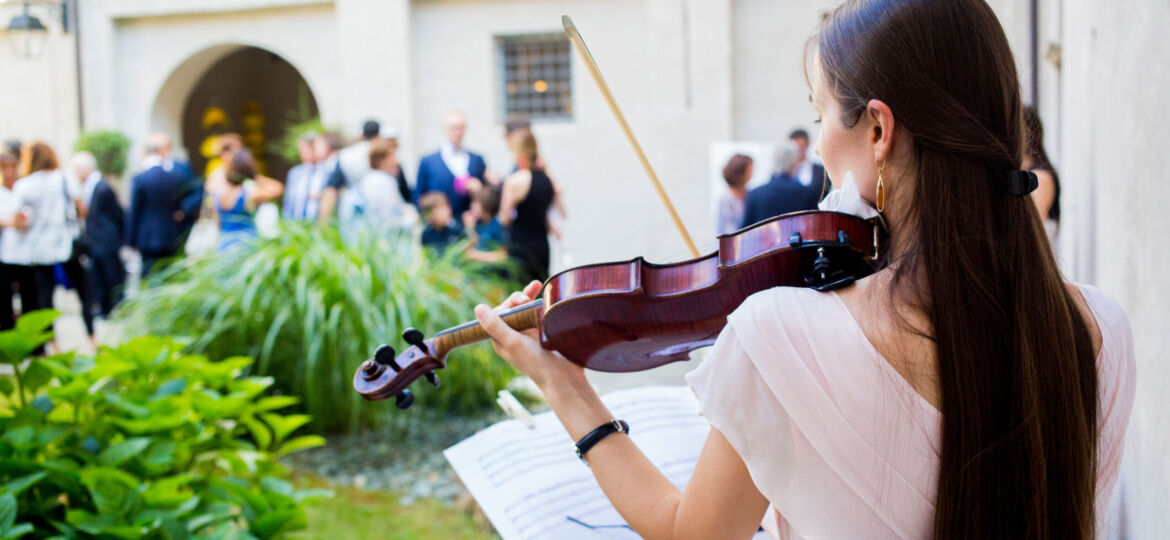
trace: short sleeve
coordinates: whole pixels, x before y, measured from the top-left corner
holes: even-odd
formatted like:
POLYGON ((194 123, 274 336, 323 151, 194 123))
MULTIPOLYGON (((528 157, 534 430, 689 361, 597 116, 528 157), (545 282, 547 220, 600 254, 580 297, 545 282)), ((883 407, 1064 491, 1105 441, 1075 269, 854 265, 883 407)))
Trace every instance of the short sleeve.
POLYGON ((346 187, 347 182, 346 177, 341 167, 340 160, 338 160, 337 166, 329 174, 327 178, 326 187, 329 187, 339 189, 346 187))
POLYGON ((1108 517, 1109 505, 1119 477, 1124 451, 1126 433, 1135 398, 1136 384, 1136 364, 1131 327, 1127 317, 1119 303, 1098 288, 1080 285, 1080 289, 1093 314, 1102 335, 1102 343, 1098 358, 1098 386, 1099 392, 1097 477, 1095 500, 1097 514, 1098 530, 1104 530, 1108 517))
POLYGON ((779 494, 776 489, 789 483, 792 475, 792 465, 795 461, 795 441, 794 428, 788 413, 775 398, 739 339, 732 325, 728 323, 701 365, 686 376, 686 380, 696 396, 701 414, 722 433, 743 460, 756 486, 767 499, 774 500, 779 494))

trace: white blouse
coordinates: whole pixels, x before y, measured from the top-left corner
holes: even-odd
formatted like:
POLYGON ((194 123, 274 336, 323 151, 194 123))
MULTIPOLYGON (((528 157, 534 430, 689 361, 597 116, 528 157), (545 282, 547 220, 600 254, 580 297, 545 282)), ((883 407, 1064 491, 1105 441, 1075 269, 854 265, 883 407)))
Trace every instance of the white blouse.
POLYGON ((0 261, 10 264, 29 266, 57 264, 68 260, 71 254, 74 235, 67 217, 70 207, 81 195, 81 188, 74 182, 70 182, 61 169, 50 171, 38 171, 16 181, 12 190, 12 206, 17 211, 27 213, 30 225, 23 231, 12 229, 6 230, 0 238, 0 261))

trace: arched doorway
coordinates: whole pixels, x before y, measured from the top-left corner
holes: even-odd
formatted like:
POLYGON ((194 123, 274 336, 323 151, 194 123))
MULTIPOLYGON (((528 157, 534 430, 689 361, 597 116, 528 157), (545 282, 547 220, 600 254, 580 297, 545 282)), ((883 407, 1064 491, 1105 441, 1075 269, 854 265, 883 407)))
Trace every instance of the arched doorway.
POLYGON ((264 172, 270 176, 283 180, 293 163, 289 163, 280 151, 279 143, 291 123, 318 117, 317 104, 305 80, 290 63, 274 53, 255 47, 243 47, 224 56, 212 65, 192 87, 185 103, 181 120, 182 138, 194 171, 205 171, 209 157, 214 157, 208 139, 225 132, 241 133, 247 147, 253 151, 264 172))
POLYGON ((223 133, 238 133, 263 165, 267 175, 283 180, 292 164, 282 154, 279 142, 293 123, 318 117, 317 102, 306 80, 291 63, 269 50, 252 46, 226 44, 208 48, 192 55, 174 70, 160 89, 152 112, 151 129, 171 134, 178 146, 184 149, 194 171, 198 176, 206 172, 211 152, 210 140, 223 133))

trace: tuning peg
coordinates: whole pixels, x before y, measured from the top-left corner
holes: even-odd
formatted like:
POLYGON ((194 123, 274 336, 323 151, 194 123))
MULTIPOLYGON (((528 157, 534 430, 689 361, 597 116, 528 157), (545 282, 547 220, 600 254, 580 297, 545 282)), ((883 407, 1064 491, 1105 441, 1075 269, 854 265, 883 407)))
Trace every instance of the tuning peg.
POLYGON ((433 371, 429 371, 424 376, 428 382, 436 388, 440 387, 440 381, 437 375, 433 371))
POLYGON ((393 347, 383 344, 376 351, 374 357, 375 362, 381 365, 391 367, 397 371, 401 369, 395 360, 396 352, 393 347))
POLYGON ((429 352, 424 340, 425 338, 422 332, 414 328, 407 328, 402 335, 403 339, 409 344, 417 347, 424 352, 429 352))
POLYGON ((409 409, 414 403, 414 396, 412 392, 408 390, 404 390, 395 396, 395 406, 401 410, 409 409))

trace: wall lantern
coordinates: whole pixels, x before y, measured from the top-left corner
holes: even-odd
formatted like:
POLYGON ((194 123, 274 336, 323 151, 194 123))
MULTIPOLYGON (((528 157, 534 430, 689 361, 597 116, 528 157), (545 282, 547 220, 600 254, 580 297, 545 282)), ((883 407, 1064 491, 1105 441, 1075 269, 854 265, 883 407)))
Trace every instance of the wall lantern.
MULTIPOLYGON (((6 37, 17 56, 29 59, 38 58, 44 51, 49 32, 42 20, 30 12, 30 4, 43 4, 50 12, 51 16, 55 10, 60 10, 62 17, 62 25, 68 32, 66 2, 51 0, 25 0, 20 3, 22 7, 21 11, 10 19, 5 28, 6 37)), ((10 3, 0 0, 0 4, 10 3)))

